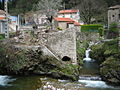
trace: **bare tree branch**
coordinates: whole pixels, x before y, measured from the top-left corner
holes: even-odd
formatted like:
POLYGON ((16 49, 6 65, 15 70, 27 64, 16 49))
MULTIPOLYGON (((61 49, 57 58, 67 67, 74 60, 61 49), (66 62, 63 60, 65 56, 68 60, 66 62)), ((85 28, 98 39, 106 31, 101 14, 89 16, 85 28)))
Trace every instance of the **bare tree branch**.
POLYGON ((100 14, 101 13, 103 13, 106 9, 106 4, 101 0, 81 0, 78 6, 75 7, 79 9, 81 14, 80 14, 82 19, 85 23, 90 24, 91 23, 91 19, 100 14))

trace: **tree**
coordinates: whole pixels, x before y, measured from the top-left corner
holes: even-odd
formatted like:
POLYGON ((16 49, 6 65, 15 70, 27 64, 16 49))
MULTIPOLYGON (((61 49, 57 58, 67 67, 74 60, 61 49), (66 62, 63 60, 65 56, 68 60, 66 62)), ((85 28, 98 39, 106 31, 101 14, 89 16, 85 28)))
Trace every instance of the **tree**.
POLYGON ((87 24, 88 24, 92 23, 92 19, 97 19, 94 17, 103 13, 104 12, 108 12, 105 10, 107 10, 105 2, 101 0, 81 0, 79 5, 76 7, 80 10, 80 14, 83 21, 87 24))
POLYGON ((56 13, 61 6, 62 8, 62 3, 61 5, 62 1, 63 0, 40 0, 36 6, 36 10, 39 10, 43 12, 47 17, 50 23, 52 22, 52 18, 56 13))
POLYGON ((0 9, 4 10, 4 0, 0 0, 0 9))

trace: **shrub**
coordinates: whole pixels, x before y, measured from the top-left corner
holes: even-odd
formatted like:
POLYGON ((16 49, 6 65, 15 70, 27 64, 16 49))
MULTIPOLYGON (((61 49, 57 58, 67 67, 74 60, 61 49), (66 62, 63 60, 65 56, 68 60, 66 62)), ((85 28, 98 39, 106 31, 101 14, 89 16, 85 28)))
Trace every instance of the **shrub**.
POLYGON ((100 34, 100 36, 103 36, 104 32, 103 25, 99 24, 92 24, 88 25, 82 25, 81 27, 81 31, 84 32, 95 32, 100 34))
POLYGON ((116 23, 111 23, 109 29, 108 38, 111 38, 109 39, 113 38, 117 38, 119 35, 118 31, 119 33, 118 24, 116 23))
POLYGON ((83 32, 87 32, 85 31, 90 32, 99 32, 99 28, 103 28, 103 25, 99 24, 91 24, 89 25, 82 25, 81 27, 81 31, 83 32))
POLYGON ((6 37, 5 36, 4 34, 0 34, 0 40, 2 40, 6 37))
POLYGON ((99 33, 100 36, 104 36, 104 30, 101 26, 99 29, 98 27, 99 33))
POLYGON ((118 24, 114 22, 110 24, 109 30, 112 32, 117 33, 118 31, 118 24))
POLYGON ((64 30, 62 28, 58 27, 57 26, 57 30, 64 30))

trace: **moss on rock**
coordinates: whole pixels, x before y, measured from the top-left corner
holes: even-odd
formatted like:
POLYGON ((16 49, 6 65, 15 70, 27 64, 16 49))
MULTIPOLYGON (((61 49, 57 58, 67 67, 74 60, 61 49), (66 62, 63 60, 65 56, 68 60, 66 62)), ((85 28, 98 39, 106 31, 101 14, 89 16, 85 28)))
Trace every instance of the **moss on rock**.
POLYGON ((101 75, 103 78, 105 80, 112 83, 118 83, 116 84, 120 83, 120 51, 118 45, 118 41, 117 39, 115 40, 110 41, 103 43, 102 43, 98 45, 92 46, 92 51, 91 55, 93 59, 94 57, 94 59, 99 61, 101 67, 100 70, 101 75))

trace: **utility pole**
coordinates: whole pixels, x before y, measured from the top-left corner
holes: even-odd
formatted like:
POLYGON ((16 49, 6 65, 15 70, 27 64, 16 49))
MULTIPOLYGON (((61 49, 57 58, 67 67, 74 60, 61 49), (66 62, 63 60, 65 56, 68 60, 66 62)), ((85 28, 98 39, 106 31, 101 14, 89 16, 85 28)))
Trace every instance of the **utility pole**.
POLYGON ((4 4, 4 8, 6 17, 5 22, 5 38, 9 38, 9 34, 8 23, 8 5, 7 4, 8 0, 5 0, 4 4))

